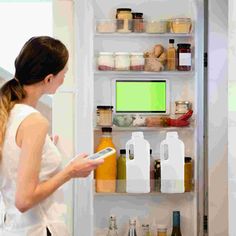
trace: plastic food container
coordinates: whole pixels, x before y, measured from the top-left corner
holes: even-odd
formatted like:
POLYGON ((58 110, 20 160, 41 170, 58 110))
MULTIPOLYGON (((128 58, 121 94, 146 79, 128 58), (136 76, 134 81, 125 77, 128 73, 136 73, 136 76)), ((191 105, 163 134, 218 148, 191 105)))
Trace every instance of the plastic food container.
POLYGON ((96 29, 97 32, 100 33, 111 33, 116 32, 116 20, 107 19, 103 19, 101 20, 97 20, 96 29))
POLYGON ((115 55, 115 69, 119 71, 126 71, 130 69, 130 54, 127 52, 116 52, 115 55))
POLYGON ((143 56, 143 53, 141 52, 133 52, 135 53, 131 53, 130 56, 130 70, 133 71, 143 71, 144 69, 145 60, 143 56))
POLYGON ((159 20, 161 21, 154 20, 150 20, 146 22, 146 32, 149 33, 166 33, 167 31, 168 22, 165 20, 159 20))
POLYGON ((171 20, 171 33, 190 33, 191 31, 192 26, 192 22, 190 18, 176 18, 171 20))
POLYGON ((97 59, 98 66, 98 70, 109 71, 114 70, 114 54, 111 52, 100 52, 98 56, 98 61, 97 59))
POLYGON ((112 118, 113 106, 97 106, 97 125, 102 126, 112 126, 112 118))

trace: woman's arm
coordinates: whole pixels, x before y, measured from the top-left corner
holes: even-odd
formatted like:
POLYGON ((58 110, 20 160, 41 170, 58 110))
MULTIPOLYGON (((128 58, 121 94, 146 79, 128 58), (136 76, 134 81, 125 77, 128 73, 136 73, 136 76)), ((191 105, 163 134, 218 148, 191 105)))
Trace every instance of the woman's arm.
POLYGON ((77 177, 86 177, 100 164, 104 161, 92 161, 85 158, 88 155, 84 154, 80 155, 77 159, 72 162, 61 171, 48 180, 41 183, 39 181, 39 176, 41 161, 42 151, 45 140, 46 135, 48 131, 48 121, 41 115, 36 112, 25 119, 20 126, 18 130, 16 139, 17 143, 21 148, 21 152, 19 162, 17 177, 17 184, 15 200, 15 205, 19 211, 24 212, 31 208, 38 203, 43 200, 50 195, 59 187, 72 178, 77 177))

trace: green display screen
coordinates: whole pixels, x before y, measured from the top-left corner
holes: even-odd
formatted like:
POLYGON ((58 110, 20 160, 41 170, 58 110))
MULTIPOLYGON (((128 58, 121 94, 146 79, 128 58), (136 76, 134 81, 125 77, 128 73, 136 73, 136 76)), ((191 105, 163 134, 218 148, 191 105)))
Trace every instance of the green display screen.
POLYGON ((135 112, 140 113, 166 113, 166 80, 153 81, 155 80, 147 81, 148 80, 143 81, 131 80, 122 81, 116 80, 116 112, 133 113, 135 112))

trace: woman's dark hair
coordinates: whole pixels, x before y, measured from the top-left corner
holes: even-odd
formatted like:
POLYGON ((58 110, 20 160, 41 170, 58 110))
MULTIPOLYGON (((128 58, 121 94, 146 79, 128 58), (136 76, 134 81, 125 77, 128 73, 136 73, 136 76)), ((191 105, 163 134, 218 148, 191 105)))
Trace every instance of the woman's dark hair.
POLYGON ((55 75, 59 73, 65 66, 68 60, 69 54, 67 49, 64 44, 60 41, 51 37, 47 36, 42 36, 40 37, 34 37, 27 41, 20 52, 15 61, 15 75, 13 79, 5 83, 0 89, 0 161, 2 156, 2 148, 5 135, 8 118, 11 110, 16 103, 25 98, 26 94, 23 88, 23 85, 31 85, 39 82, 43 80, 47 75, 51 74, 55 75))

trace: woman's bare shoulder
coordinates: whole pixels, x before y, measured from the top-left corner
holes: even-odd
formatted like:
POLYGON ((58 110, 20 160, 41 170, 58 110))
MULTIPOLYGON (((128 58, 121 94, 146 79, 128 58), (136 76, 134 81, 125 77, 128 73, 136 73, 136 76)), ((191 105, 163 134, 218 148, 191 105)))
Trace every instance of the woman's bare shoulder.
POLYGON ((24 130, 34 129, 40 131, 40 129, 47 130, 48 130, 49 126, 49 122, 48 121, 41 113, 37 112, 35 112, 26 117, 22 122, 19 128, 19 129, 24 130))

